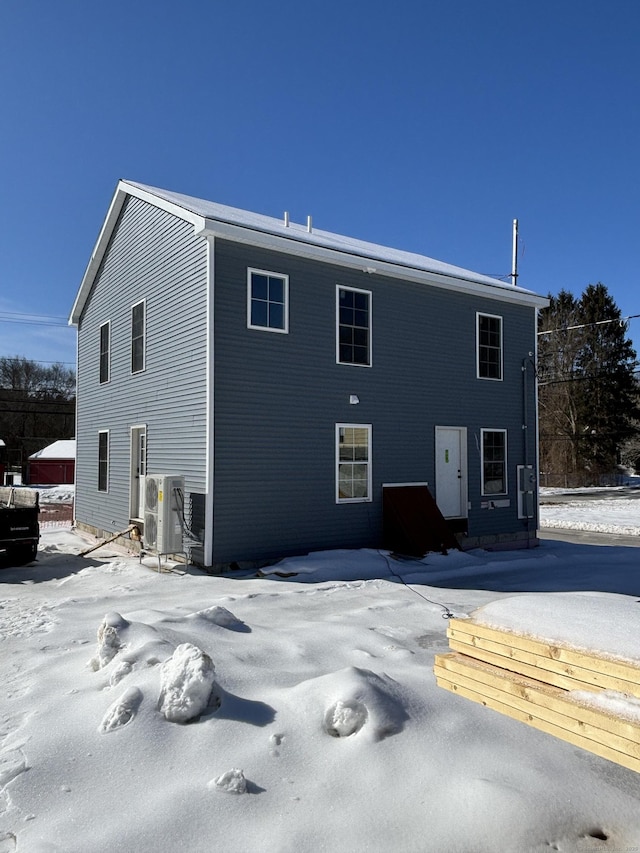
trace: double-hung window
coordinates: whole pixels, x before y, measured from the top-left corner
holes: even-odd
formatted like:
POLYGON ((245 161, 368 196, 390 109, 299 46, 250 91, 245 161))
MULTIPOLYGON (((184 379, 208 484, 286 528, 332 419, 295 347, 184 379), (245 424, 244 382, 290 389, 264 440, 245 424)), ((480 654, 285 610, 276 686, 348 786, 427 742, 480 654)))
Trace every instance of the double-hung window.
POLYGON ((109 432, 106 430, 98 432, 98 491, 104 492, 108 492, 109 453, 109 432))
POLYGON ((341 364, 348 364, 362 366, 371 366, 371 292, 362 290, 337 286, 337 362, 341 364))
POLYGON ((289 280, 288 276, 255 269, 248 269, 247 322, 248 328, 284 333, 288 333, 288 302, 289 280))
POLYGON ((502 317, 493 315, 477 313, 477 374, 478 378, 497 380, 502 380, 503 358, 503 344, 502 317))
POLYGON ((371 425, 336 424, 336 503, 371 501, 371 425))
POLYGON ((488 496, 507 494, 507 430, 501 430, 481 429, 482 473, 482 494, 488 496))
POLYGON ((108 382, 110 377, 110 323, 106 322, 100 326, 100 341, 99 364, 99 380, 100 384, 108 382))
POLYGON ((144 300, 132 306, 131 315, 131 372, 136 373, 145 370, 145 302, 144 300))

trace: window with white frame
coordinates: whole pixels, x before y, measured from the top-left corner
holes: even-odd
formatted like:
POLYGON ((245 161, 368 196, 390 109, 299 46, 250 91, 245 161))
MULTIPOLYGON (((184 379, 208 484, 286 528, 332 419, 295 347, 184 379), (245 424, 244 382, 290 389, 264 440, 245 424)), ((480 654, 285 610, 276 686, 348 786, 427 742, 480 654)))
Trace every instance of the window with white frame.
POLYGON ((98 491, 107 492, 108 488, 109 458, 109 432, 107 430, 98 432, 98 491))
POLYGON ((481 429, 481 453, 482 459, 481 464, 482 494, 488 496, 507 494, 507 430, 501 430, 481 429))
POLYGON ((341 364, 348 364, 362 366, 371 366, 371 292, 357 289, 337 286, 337 362, 341 364))
POLYGON ((336 499, 337 503, 371 501, 371 425, 336 424, 336 499))
POLYGON ((477 374, 478 378, 498 380, 502 380, 503 350, 502 316, 477 313, 477 374))
POLYGON ((247 324, 249 328, 284 333, 288 333, 288 304, 289 276, 255 269, 248 269, 247 324))
POLYGON ((145 314, 145 302, 144 300, 132 306, 131 317, 131 373, 142 372, 145 368, 145 327, 146 323, 145 314))
POLYGON ((100 326, 100 341, 99 364, 99 380, 100 384, 108 382, 110 377, 110 323, 106 322, 100 326))

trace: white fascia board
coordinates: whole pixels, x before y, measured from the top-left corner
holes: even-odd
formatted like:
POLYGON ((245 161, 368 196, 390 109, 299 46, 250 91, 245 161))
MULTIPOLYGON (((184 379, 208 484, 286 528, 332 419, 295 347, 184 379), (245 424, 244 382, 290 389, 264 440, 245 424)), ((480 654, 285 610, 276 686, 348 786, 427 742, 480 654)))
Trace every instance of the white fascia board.
POLYGON ((539 308, 549 305, 549 300, 534 293, 508 285, 493 287, 489 284, 450 275, 441 274, 337 250, 299 240, 243 227, 215 220, 206 219, 202 228, 195 229, 197 235, 219 237, 230 241, 244 243, 289 254, 382 275, 491 299, 539 308))
POLYGON ((172 214, 194 225, 197 234, 204 228, 205 222, 204 218, 178 205, 131 184, 126 181, 121 180, 118 184, 104 222, 85 272, 67 324, 77 326, 96 275, 105 253, 110 239, 127 196, 134 196, 156 207, 172 214))

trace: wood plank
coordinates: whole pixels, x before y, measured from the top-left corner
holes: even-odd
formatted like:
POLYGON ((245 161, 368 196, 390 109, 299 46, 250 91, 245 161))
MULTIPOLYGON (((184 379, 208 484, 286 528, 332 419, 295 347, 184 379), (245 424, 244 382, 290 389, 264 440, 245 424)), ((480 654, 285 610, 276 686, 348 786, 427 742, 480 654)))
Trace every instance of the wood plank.
POLYGON ((618 717, 600 708, 578 702, 566 692, 532 680, 520 677, 491 666, 480 664, 461 655, 436 656, 435 675, 473 690, 479 694, 493 698, 527 713, 532 713, 544 720, 625 753, 640 759, 640 723, 618 717))
POLYGON ((605 744, 590 740, 579 734, 552 723, 537 716, 532 706, 533 711, 523 711, 505 703, 499 699, 483 695, 472 689, 465 686, 461 686, 443 676, 439 676, 436 681, 439 686, 452 692, 490 708, 539 730, 552 735, 572 744, 634 771, 640 772, 640 759, 611 748, 605 744))
MULTIPOLYGON (((576 682, 575 688, 567 685, 565 689, 579 689, 584 685, 588 688, 592 686, 635 695, 640 694, 640 682, 636 683, 618 677, 606 671, 599 671, 593 666, 588 668, 558 660, 479 637, 458 632, 454 639, 453 632, 450 638, 450 647, 462 651, 472 657, 481 657, 480 652, 487 652, 500 656, 503 660, 502 667, 517 672, 522 671, 522 665, 532 666, 545 672, 549 672, 572 679, 576 682)), ((536 678, 540 680, 547 680, 542 671, 536 678)), ((554 680, 550 682, 560 686, 566 686, 554 680)))
POLYGON ((640 666, 619 658, 600 655, 595 651, 581 650, 559 643, 551 643, 529 636, 517 634, 507 630, 497 629, 480 624, 471 619, 450 619, 448 629, 448 636, 472 644, 481 640, 493 642, 504 646, 509 650, 508 655, 518 650, 529 653, 540 659, 546 659, 564 664, 571 668, 577 667, 581 670, 593 671, 601 677, 617 679, 628 682, 633 689, 624 691, 640 697, 640 666))

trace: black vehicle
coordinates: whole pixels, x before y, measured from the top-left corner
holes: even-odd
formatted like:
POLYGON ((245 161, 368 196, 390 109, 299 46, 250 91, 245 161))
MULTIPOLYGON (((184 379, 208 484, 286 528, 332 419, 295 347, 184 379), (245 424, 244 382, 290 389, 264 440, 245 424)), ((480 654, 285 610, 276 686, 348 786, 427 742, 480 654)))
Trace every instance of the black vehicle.
POLYGON ((36 558, 39 538, 39 492, 28 488, 10 487, 0 487, 0 565, 21 565, 36 558))

